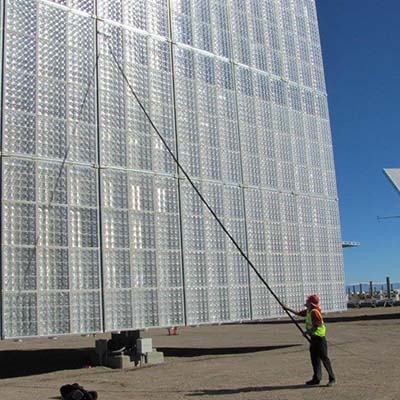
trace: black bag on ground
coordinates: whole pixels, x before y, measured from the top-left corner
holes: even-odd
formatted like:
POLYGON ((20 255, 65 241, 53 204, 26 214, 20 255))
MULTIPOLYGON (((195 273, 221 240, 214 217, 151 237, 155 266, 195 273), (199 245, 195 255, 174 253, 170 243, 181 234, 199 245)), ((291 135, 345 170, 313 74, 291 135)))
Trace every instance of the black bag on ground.
POLYGON ((60 388, 60 392, 63 400, 97 400, 97 392, 93 391, 88 391, 81 386, 77 383, 73 383, 75 384, 68 384, 64 385, 60 388))

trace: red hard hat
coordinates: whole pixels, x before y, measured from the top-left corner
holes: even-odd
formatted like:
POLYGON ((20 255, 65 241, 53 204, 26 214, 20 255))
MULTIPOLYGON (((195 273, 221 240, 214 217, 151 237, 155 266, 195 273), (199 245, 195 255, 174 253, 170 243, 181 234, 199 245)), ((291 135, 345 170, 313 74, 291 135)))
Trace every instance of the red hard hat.
POLYGON ((318 295, 314 294, 307 296, 307 301, 309 301, 312 305, 317 306, 318 306, 320 299, 318 295))

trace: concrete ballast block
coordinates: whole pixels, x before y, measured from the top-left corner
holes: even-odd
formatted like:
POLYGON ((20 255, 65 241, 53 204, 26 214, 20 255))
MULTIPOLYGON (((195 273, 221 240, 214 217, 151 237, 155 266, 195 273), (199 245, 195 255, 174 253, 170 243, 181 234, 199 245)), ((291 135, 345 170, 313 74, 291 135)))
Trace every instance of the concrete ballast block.
POLYGON ((164 354, 161 352, 153 351, 145 354, 145 363, 148 364, 159 364, 164 363, 164 354))
POLYGON ((141 355, 144 354, 152 352, 152 338, 138 338, 136 342, 137 353, 141 355))
POLYGON ((135 367, 135 365, 131 360, 130 356, 124 355, 120 355, 116 356, 110 356, 108 359, 108 365, 110 368, 121 369, 125 369, 135 367))

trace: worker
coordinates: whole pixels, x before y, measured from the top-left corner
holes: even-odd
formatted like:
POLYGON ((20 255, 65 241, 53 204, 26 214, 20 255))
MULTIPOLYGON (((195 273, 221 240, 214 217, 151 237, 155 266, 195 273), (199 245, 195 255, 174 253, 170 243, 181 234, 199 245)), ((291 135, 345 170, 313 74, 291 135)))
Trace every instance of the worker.
POLYGON ((319 296, 314 294, 307 297, 305 309, 301 311, 296 311, 284 306, 286 310, 294 314, 305 318, 306 331, 304 334, 310 336, 310 351, 311 361, 313 368, 313 376, 311 380, 306 382, 306 385, 317 385, 320 383, 322 375, 321 366, 321 360, 328 373, 329 379, 327 386, 332 387, 336 382, 335 377, 328 354, 328 349, 325 335, 326 333, 326 328, 323 320, 319 303, 319 296))
POLYGON ((169 335, 177 335, 178 327, 176 326, 172 327, 167 328, 168 334, 169 335))

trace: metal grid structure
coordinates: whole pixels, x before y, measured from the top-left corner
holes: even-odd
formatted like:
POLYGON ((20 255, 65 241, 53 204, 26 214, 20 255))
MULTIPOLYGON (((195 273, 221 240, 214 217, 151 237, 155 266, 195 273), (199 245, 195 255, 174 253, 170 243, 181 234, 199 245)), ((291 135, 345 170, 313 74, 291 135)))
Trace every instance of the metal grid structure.
POLYGON ((332 146, 316 11, 314 0, 8 0, 2 2, 1 173, 2 284, 1 313, 2 338, 56 335, 139 329, 147 327, 226 322, 276 317, 283 313, 210 215, 158 139, 128 89, 109 51, 109 45, 159 130, 223 222, 282 300, 293 307, 301 305, 307 293, 320 293, 325 311, 341 310, 346 308, 340 229, 332 146))

